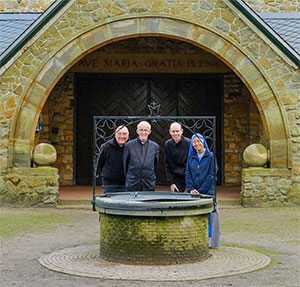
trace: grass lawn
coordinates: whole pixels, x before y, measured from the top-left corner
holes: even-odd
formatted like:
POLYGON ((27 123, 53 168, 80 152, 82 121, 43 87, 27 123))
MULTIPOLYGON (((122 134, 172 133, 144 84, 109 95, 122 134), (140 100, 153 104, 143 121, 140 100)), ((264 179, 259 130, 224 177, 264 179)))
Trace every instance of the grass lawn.
POLYGON ((252 208, 230 209, 225 209, 220 211, 220 218, 222 230, 228 233, 247 233, 283 235, 288 236, 290 232, 294 234, 300 232, 300 212, 299 207, 285 207, 281 208, 252 208))
POLYGON ((70 214, 65 214, 56 209, 48 208, 29 209, 23 208, 12 208, 2 207, 0 211, 0 238, 8 238, 15 235, 23 235, 27 232, 35 232, 44 231, 58 227, 60 223, 69 222, 72 218, 70 214))

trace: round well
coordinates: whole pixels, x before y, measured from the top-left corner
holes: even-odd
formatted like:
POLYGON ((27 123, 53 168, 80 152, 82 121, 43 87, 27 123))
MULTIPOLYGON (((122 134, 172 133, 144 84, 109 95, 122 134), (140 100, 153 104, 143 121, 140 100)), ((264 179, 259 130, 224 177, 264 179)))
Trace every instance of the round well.
POLYGON ((208 257, 209 253, 208 242, 208 214, 213 211, 213 198, 208 196, 204 197, 199 195, 195 195, 184 193, 156 192, 126 192, 124 193, 113 193, 96 196, 96 209, 101 214, 100 219, 100 256, 105 260, 122 263, 137 264, 170 264, 192 262, 200 261, 208 257))

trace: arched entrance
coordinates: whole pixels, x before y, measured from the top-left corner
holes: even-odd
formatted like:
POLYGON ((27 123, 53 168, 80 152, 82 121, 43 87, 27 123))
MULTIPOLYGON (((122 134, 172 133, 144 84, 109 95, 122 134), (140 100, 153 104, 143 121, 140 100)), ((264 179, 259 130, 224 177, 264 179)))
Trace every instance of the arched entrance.
POLYGON ((105 24, 85 33, 80 35, 54 54, 35 76, 30 86, 24 94, 12 127, 12 131, 10 139, 10 159, 11 165, 16 167, 29 166, 30 162, 30 153, 34 143, 35 127, 40 112, 51 90, 63 74, 76 62, 87 54, 110 42, 141 35, 154 35, 173 38, 189 42, 206 50, 215 55, 229 66, 240 78, 248 88, 259 110, 269 144, 271 156, 270 166, 285 168, 290 167, 290 150, 284 117, 275 95, 262 72, 252 59, 243 51, 214 32, 193 24, 179 20, 164 18, 142 18, 121 20, 105 24))

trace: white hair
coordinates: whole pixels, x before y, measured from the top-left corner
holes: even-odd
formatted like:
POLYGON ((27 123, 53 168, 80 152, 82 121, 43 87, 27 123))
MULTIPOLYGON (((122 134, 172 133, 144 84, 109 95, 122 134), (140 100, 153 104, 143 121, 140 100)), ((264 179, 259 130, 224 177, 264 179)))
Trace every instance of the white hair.
POLYGON ((149 130, 151 130, 151 126, 149 122, 145 121, 141 121, 137 126, 138 131, 139 130, 141 125, 144 124, 146 124, 149 130))

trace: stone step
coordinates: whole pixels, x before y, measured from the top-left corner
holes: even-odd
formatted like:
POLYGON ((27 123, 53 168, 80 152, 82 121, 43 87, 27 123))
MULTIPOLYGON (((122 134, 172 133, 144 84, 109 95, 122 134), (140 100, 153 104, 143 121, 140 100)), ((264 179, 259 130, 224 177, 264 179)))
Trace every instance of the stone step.
POLYGON ((224 198, 222 199, 218 199, 218 204, 220 208, 231 207, 240 207, 241 205, 241 200, 238 198, 228 198, 224 199, 224 198))
POLYGON ((69 198, 67 199, 59 199, 58 202, 57 208, 64 209, 92 209, 91 199, 85 199, 79 198, 81 199, 75 199, 69 198))

